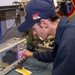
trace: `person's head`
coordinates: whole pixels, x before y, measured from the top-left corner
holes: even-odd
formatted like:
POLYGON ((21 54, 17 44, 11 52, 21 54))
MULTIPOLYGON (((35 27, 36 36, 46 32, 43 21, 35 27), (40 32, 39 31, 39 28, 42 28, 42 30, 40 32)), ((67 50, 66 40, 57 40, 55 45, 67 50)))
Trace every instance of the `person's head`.
POLYGON ((59 22, 59 17, 56 15, 55 15, 51 17, 46 19, 42 19, 38 22, 36 23, 32 26, 33 34, 35 34, 44 39, 49 35, 55 35, 56 33, 57 26, 59 22))
POLYGON ((52 24, 56 22, 58 18, 58 16, 56 16, 56 13, 53 5, 52 0, 30 0, 30 2, 28 2, 25 8, 26 10, 25 22, 22 23, 18 28, 18 29, 20 32, 24 32, 30 29, 31 27, 33 30, 33 34, 39 35, 38 36, 43 38, 44 39, 50 34, 52 33, 50 32, 53 32, 52 28, 52 24))

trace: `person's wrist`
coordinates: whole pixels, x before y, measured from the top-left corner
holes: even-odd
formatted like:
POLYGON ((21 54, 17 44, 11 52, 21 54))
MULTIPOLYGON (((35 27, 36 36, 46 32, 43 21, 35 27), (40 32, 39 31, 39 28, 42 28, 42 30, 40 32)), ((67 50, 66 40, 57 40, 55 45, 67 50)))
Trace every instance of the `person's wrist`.
POLYGON ((33 53, 31 53, 31 56, 33 56, 33 53))

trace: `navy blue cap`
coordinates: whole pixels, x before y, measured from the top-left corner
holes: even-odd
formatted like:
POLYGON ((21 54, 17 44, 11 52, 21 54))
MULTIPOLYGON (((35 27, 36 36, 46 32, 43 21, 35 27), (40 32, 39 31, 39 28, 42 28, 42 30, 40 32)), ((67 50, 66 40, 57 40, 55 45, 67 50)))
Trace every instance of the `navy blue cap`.
POLYGON ((27 3, 25 7, 26 13, 25 20, 18 28, 18 29, 20 32, 24 32, 30 29, 34 24, 42 19, 46 19, 56 14, 55 11, 52 1, 53 0, 29 0, 31 1, 27 3))

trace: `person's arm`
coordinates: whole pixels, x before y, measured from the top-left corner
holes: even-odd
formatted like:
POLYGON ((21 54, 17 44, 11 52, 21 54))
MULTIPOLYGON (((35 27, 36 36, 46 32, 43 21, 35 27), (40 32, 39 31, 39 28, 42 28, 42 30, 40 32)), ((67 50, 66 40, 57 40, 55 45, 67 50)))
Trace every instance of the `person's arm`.
POLYGON ((31 52, 27 50, 23 53, 25 56, 25 57, 29 57, 32 56, 39 60, 39 61, 48 62, 53 62, 57 52, 57 47, 58 47, 55 43, 55 46, 53 50, 52 51, 50 50, 51 51, 41 52, 37 51, 33 52, 31 52))
POLYGON ((50 50, 49 52, 49 50, 45 52, 40 52, 38 51, 33 53, 33 56, 39 60, 39 61, 48 62, 53 62, 57 53, 58 46, 55 42, 54 44, 54 46, 53 50, 50 50))

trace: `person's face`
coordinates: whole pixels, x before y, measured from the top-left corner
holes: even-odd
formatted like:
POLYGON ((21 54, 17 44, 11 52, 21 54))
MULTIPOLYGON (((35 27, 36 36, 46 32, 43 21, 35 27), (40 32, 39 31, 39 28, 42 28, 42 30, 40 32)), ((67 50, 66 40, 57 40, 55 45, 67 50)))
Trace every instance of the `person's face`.
POLYGON ((42 39, 46 39, 46 38, 48 35, 49 31, 47 27, 46 27, 44 23, 41 22, 40 25, 37 23, 34 24, 32 28, 33 32, 33 34, 35 34, 39 37, 44 38, 42 39))

